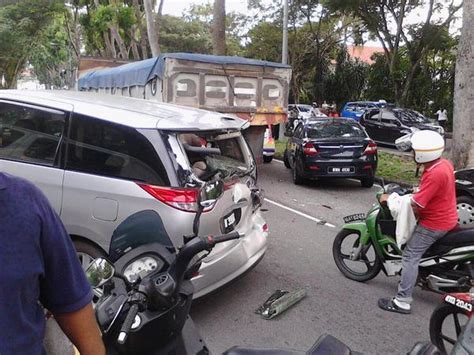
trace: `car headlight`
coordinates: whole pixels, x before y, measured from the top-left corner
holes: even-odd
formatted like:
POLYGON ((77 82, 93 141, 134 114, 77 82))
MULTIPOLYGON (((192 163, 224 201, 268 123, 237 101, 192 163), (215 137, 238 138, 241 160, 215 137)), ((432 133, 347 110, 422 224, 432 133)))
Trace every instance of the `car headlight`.
POLYGON ((151 256, 144 256, 135 260, 126 266, 123 272, 123 274, 127 280, 131 283, 133 283, 145 277, 154 271, 159 269, 159 265, 161 269, 163 262, 159 259, 157 259, 151 256))

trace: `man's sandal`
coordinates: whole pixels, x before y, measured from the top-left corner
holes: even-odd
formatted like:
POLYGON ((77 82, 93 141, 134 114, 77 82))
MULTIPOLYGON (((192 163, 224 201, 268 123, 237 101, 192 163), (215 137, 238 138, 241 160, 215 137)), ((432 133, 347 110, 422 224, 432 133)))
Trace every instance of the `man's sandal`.
POLYGON ((394 303, 393 298, 382 298, 378 300, 378 304, 379 308, 383 309, 383 310, 397 313, 406 314, 410 314, 412 310, 408 309, 404 309, 398 306, 394 303))

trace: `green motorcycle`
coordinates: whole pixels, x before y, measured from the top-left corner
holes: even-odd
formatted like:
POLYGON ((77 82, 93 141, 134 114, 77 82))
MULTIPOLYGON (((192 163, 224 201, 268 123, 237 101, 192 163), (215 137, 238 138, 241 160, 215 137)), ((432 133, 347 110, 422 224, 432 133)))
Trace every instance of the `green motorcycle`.
MULTIPOLYGON (((395 236, 396 222, 392 217, 387 206, 379 202, 381 195, 385 193, 397 192, 401 195, 412 192, 393 184, 386 185, 376 194, 377 202, 366 214, 356 214, 344 217, 344 227, 337 235, 333 244, 333 257, 338 268, 348 279, 363 282, 373 279, 382 270, 388 276, 400 275, 402 264, 402 250, 398 247, 395 236)), ((450 232, 430 247, 424 255, 420 263, 418 284, 425 289, 440 293, 451 292, 468 292, 470 285, 470 274, 468 265, 474 261, 474 228, 468 229, 456 229, 450 232)))

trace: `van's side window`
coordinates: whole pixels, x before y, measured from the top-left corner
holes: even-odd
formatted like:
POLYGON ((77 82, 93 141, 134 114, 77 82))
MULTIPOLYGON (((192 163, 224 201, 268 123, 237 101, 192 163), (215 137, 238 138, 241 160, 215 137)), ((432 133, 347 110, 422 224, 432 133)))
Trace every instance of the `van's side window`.
POLYGON ((68 149, 66 165, 66 169, 100 175, 128 179, 156 185, 164 185, 169 183, 167 175, 160 159, 152 144, 143 135, 133 128, 104 121, 75 113, 72 122, 70 136, 68 142, 68 149))
POLYGON ((50 166, 54 165, 58 147, 65 123, 65 113, 55 110, 35 108, 34 106, 9 103, 0 101, 0 158, 35 163, 50 166))

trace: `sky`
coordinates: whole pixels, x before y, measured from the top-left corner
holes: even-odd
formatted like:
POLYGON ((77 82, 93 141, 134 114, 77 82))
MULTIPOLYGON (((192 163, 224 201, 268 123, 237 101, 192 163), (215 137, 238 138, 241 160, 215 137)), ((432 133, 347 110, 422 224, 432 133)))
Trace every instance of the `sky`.
MULTIPOLYGON (((188 8, 192 4, 204 4, 209 3, 213 4, 215 0, 165 0, 163 8, 163 13, 176 16, 181 16, 183 11, 188 8)), ((233 11, 243 13, 247 13, 247 0, 226 0, 226 12, 231 12, 233 11)), ((418 14, 413 14, 409 17, 405 23, 414 23, 418 22, 426 17, 425 11, 421 10, 418 14)), ((461 21, 460 20, 451 27, 451 32, 458 32, 461 26, 461 21)), ((374 46, 381 47, 380 43, 376 41, 369 41, 365 44, 370 46, 374 46)), ((455 4, 459 4, 461 0, 455 0, 455 4)), ((461 12, 458 14, 461 16, 461 12)))
MULTIPOLYGON (((207 0, 165 0, 163 7, 163 13, 176 16, 180 16, 183 10, 187 9, 192 3, 198 4, 213 3, 213 1, 207 0)), ((226 11, 229 12, 235 11, 238 12, 245 13, 247 9, 247 0, 226 0, 226 11)))

